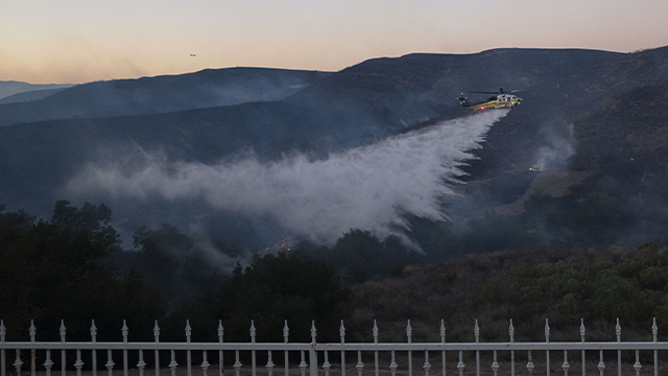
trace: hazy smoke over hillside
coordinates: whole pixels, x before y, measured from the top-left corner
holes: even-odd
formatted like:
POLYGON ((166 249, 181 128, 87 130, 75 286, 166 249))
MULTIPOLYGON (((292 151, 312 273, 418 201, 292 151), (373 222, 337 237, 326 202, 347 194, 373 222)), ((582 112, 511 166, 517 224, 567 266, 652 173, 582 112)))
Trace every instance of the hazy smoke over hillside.
POLYGON ((147 200, 157 198, 178 201, 194 200, 205 203, 216 210, 249 218, 270 218, 298 236, 307 237, 316 242, 329 245, 351 228, 367 229, 381 238, 393 233, 401 235, 407 225, 402 214, 407 213, 435 220, 444 218, 440 208, 441 198, 453 194, 451 186, 462 173, 458 166, 464 161, 474 157, 469 151, 478 148, 491 125, 507 114, 506 110, 484 112, 468 117, 442 122, 431 127, 332 155, 327 160, 311 161, 305 155, 297 154, 272 163, 260 163, 254 154, 234 161, 222 161, 214 165, 187 163, 169 163, 164 155, 142 155, 142 160, 120 161, 107 165, 90 165, 70 181, 66 188, 69 193, 79 195, 102 193, 116 200, 147 200))

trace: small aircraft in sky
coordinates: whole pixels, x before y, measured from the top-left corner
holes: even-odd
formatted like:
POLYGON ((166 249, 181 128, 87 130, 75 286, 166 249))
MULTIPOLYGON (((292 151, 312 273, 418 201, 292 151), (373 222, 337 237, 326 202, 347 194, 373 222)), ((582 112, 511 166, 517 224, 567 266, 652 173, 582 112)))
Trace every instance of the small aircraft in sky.
POLYGON ((467 109, 472 109, 475 111, 489 109, 511 108, 520 104, 523 100, 523 99, 512 94, 504 92, 503 88, 499 88, 499 92, 472 92, 470 93, 487 94, 493 94, 495 95, 484 101, 472 104, 467 101, 467 97, 462 93, 457 98, 462 106, 467 109))
POLYGON ((191 53, 190 56, 191 57, 196 57, 196 54, 191 53))

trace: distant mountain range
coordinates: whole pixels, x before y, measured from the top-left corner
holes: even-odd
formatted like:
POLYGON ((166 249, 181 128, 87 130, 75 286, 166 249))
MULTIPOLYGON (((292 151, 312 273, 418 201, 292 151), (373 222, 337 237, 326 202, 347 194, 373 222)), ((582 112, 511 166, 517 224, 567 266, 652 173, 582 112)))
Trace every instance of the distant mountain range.
POLYGON ((145 77, 134 80, 118 80, 98 82, 74 86, 67 90, 55 93, 35 101, 7 104, 0 107, 0 125, 75 118, 95 118, 166 113, 201 108, 234 105, 251 102, 281 100, 329 74, 324 72, 298 71, 250 68, 210 69, 188 74, 169 76, 145 77))
POLYGON ((41 99, 63 89, 75 86, 71 84, 49 84, 43 85, 35 84, 31 84, 23 82, 11 81, 0 81, 0 104, 8 103, 21 102, 32 100, 41 99))
MULTIPOLYGON (((0 104, 0 201, 9 209, 22 208, 45 214, 56 199, 81 199, 67 196, 61 189, 72 175, 91 163, 102 163, 130 150, 159 151, 169 160, 210 164, 251 148, 261 161, 274 161, 296 149, 318 159, 340 150, 369 143, 444 120, 468 115, 454 97, 473 91, 520 90, 525 102, 489 131, 482 149, 474 151, 478 159, 464 169, 469 174, 460 190, 463 197, 445 204, 444 209, 456 223, 468 223, 471 229, 493 216, 512 218, 536 214, 530 210, 537 197, 549 197, 560 215, 539 218, 547 224, 540 236, 533 233, 530 244, 575 238, 569 226, 581 202, 592 199, 592 191, 602 195, 597 205, 608 205, 607 200, 621 200, 629 204, 612 218, 591 217, 591 221, 608 221, 590 241, 602 241, 611 234, 610 242, 652 240, 666 232, 654 222, 668 218, 662 211, 668 203, 668 74, 668 47, 628 54, 579 49, 496 49, 474 54, 413 54, 395 58, 372 59, 338 72, 321 72, 250 68, 207 70, 190 74, 88 83, 13 103, 0 104), (660 191, 665 181, 666 194, 660 191)), ((154 217, 182 223, 184 212, 196 218, 199 205, 173 213, 167 204, 144 202, 120 202, 109 205, 128 228, 154 217)), ((423 248, 443 247, 430 224, 427 231, 414 233, 423 248)), ((235 236, 261 231, 261 225, 245 223, 235 236)), ((217 225, 233 226, 236 219, 230 214, 217 225)))

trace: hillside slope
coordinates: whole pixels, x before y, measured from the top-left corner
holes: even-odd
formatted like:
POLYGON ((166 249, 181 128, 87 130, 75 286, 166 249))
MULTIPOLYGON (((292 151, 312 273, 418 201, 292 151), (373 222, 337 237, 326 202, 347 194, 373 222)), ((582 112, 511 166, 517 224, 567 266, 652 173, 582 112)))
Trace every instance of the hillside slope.
POLYGON ((233 105, 251 102, 280 100, 316 82, 329 74, 324 72, 253 68, 229 68, 227 69, 209 69, 189 74, 96 82, 76 86, 39 101, 0 105, 0 125, 73 118, 93 118, 175 112, 190 109, 233 105))
MULTIPOLYGON (((71 176, 89 164, 133 163, 147 153, 163 155, 166 160, 207 164, 247 153, 250 148, 262 163, 279 160, 296 149, 320 160, 333 152, 370 143, 442 120, 471 115, 454 100, 460 92, 520 89, 524 102, 488 131, 481 149, 474 150, 477 159, 464 166, 462 197, 446 202, 443 209, 454 222, 429 224, 414 220, 412 235, 424 250, 438 254, 518 247, 555 241, 604 242, 653 240, 665 233, 659 224, 665 208, 668 154, 663 142, 668 131, 663 107, 668 79, 668 47, 629 54, 584 50, 500 49, 465 55, 413 54, 397 58, 373 59, 335 73, 237 69, 199 72, 188 75, 116 81, 77 86, 40 101, 0 106, 0 116, 6 124, 23 119, 27 123, 0 127, 0 200, 10 209, 24 207, 41 214, 58 198, 98 200, 102 197, 70 197, 61 189, 71 176), (226 86, 223 97, 213 95, 212 84, 226 86), (113 115, 170 111, 163 114, 109 117, 113 115), (70 117, 59 121, 30 122, 52 116, 70 117), (210 107, 179 112, 180 108, 210 107), (249 99, 256 103, 233 104, 249 99)), ((110 206, 122 218, 132 217, 140 207, 148 223, 154 217, 186 223, 210 209, 203 206, 176 209, 174 203, 120 201, 110 206)), ((225 226, 236 223, 232 214, 224 222, 225 226)), ((252 231, 265 231, 265 223, 252 231)))
POLYGON ((13 95, 32 91, 36 91, 58 89, 63 89, 68 88, 74 86, 70 84, 31 84, 23 82, 15 81, 0 81, 0 99, 13 95))

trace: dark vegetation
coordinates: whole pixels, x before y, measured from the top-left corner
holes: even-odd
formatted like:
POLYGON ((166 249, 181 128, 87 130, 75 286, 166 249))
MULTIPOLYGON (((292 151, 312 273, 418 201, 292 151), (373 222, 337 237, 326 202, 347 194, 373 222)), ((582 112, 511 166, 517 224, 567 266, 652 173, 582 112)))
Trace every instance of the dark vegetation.
POLYGON ((162 340, 183 341, 185 321, 190 320, 194 339, 216 342, 219 319, 225 328, 226 341, 249 341, 250 320, 255 320, 258 341, 282 341, 284 320, 289 322, 291 341, 310 341, 311 320, 317 324, 319 341, 337 341, 339 319, 346 321, 347 339, 370 340, 373 321, 377 319, 383 341, 404 341, 406 320, 411 319, 414 341, 439 341, 437 326, 444 319, 450 341, 471 341, 473 320, 478 318, 485 340, 501 341, 507 338, 508 319, 513 318, 517 340, 540 340, 546 318, 554 329, 552 340, 577 340, 580 318, 585 320, 589 340, 613 340, 615 320, 619 317, 625 339, 646 340, 650 335, 653 316, 660 328, 668 327, 668 246, 650 243, 635 249, 615 246, 591 248, 558 247, 468 255, 433 267, 427 256, 408 251, 392 236, 382 241, 362 230, 350 230, 331 248, 308 248, 240 260, 231 274, 223 274, 198 248, 196 237, 184 235, 169 224, 152 231, 140 227, 135 236, 137 251, 121 251, 117 233, 109 224, 111 213, 105 205, 84 204, 81 209, 59 200, 49 220, 37 218, 23 211, 12 212, 0 211, 0 315, 8 329, 8 340, 24 339, 31 319, 35 320, 40 339, 58 340, 60 320, 65 318, 69 340, 89 340, 90 319, 96 322, 99 340, 119 340, 121 323, 126 319, 134 340, 152 340, 154 319, 160 323, 162 340))
POLYGON ((290 321, 292 340, 309 340, 311 319, 323 324, 323 336, 328 334, 325 328, 340 320, 342 304, 346 301, 348 294, 333 269, 320 262, 301 259, 293 255, 255 257, 248 266, 238 265, 231 275, 220 275, 210 261, 199 258, 192 239, 167 224, 156 231, 139 230, 135 239, 141 250, 123 252, 127 258, 116 258, 124 263, 125 272, 115 267, 113 255, 120 250, 116 230, 108 225, 111 213, 105 205, 85 204, 79 209, 64 201, 58 201, 49 220, 36 218, 23 211, 13 212, 0 211, 0 315, 8 329, 8 339, 22 339, 32 319, 40 330, 40 339, 59 340, 60 319, 65 319, 69 340, 89 340, 91 320, 95 320, 99 340, 117 339, 124 318, 130 328, 135 328, 133 339, 151 340, 154 320, 161 321, 165 340, 181 340, 186 318, 191 320, 194 332, 203 340, 216 340, 218 320, 222 320, 228 340, 247 341, 250 320, 256 320, 259 340, 282 340, 283 320, 290 321))

